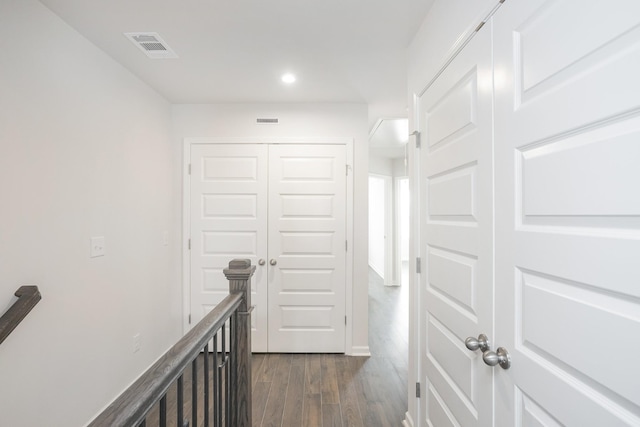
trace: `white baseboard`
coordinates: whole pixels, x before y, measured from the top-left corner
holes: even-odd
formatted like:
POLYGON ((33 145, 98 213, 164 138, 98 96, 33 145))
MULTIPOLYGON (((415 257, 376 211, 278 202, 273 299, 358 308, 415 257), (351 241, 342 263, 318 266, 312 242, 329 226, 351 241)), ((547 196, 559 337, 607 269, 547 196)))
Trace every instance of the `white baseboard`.
POLYGON ((350 355, 353 356, 367 356, 367 357, 371 356, 370 350, 368 346, 353 346, 350 355))
POLYGON ((403 427, 414 427, 414 424, 411 416, 408 411, 405 414, 405 418, 402 423, 403 427))

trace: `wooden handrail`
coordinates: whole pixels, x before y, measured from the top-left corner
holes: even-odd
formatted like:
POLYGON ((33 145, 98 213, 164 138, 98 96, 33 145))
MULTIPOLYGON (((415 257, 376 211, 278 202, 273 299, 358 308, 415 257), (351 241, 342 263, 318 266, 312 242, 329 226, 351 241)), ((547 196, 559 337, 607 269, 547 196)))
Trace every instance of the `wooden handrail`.
POLYGON ((200 352, 216 331, 222 327, 230 316, 240 305, 242 301, 242 295, 238 293, 229 295, 221 302, 201 321, 185 335, 96 418, 90 423, 88 427, 109 426, 137 426, 144 420, 145 416, 166 392, 171 384, 178 378, 191 362, 200 352))
MULTIPOLYGON (((216 333, 225 327, 226 320, 233 321, 230 325, 232 339, 230 353, 231 387, 233 394, 227 398, 231 404, 227 415, 233 427, 251 427, 251 350, 250 301, 251 291, 250 280, 255 270, 255 266, 251 266, 250 260, 232 260, 224 273, 229 281, 229 295, 212 310, 100 414, 90 423, 88 427, 127 427, 141 425, 154 405, 164 399, 169 388, 195 360, 203 349, 208 353, 208 343, 213 337, 215 354, 216 333)), ((206 372, 208 356, 203 359, 206 372)), ((205 402, 209 401, 205 394, 205 402)), ((222 338, 224 343, 224 332, 222 338)))
POLYGON ((14 294, 18 299, 0 318, 0 344, 4 341, 17 326, 28 314, 41 299, 41 295, 37 286, 29 285, 19 287, 14 294))

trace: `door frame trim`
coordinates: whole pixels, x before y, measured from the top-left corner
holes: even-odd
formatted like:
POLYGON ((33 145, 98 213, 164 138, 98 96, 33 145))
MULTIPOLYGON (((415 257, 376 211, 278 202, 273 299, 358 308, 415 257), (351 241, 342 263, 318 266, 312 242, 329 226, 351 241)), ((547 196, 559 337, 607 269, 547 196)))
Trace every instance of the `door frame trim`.
POLYGON ((346 160, 348 171, 346 182, 346 232, 347 244, 345 274, 345 313, 347 317, 345 329, 345 354, 350 355, 361 353, 353 349, 353 266, 354 258, 353 254, 354 240, 353 232, 354 194, 354 137, 258 137, 185 137, 183 141, 182 178, 183 189, 182 206, 182 237, 182 286, 183 302, 182 306, 183 334, 190 330, 189 317, 191 307, 190 288, 190 251, 189 247, 190 229, 190 182, 189 165, 191 154, 191 146, 199 144, 293 144, 344 145, 346 149, 346 160))

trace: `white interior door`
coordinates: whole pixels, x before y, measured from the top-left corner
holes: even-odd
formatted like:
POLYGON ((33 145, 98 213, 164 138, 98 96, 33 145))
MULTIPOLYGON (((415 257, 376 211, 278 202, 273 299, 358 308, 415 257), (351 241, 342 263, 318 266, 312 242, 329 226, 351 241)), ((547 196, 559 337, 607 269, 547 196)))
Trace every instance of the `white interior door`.
POLYGON ((493 197, 492 66, 490 25, 486 25, 419 99, 418 116, 421 144, 420 152, 421 254, 423 269, 421 276, 421 371, 423 388, 420 426, 489 426, 493 424, 492 405, 493 389, 492 370, 483 364, 480 351, 472 352, 466 348, 464 342, 467 337, 484 334, 493 339, 493 197))
POLYGON ((272 145, 269 149, 269 217, 269 352, 344 352, 345 346, 346 179, 346 157, 345 147, 341 145, 272 145))
POLYGON ((257 267, 252 283, 252 302, 255 306, 252 316, 252 351, 260 352, 345 352, 346 226, 346 148, 339 145, 194 144, 191 149, 190 210, 191 242, 191 324, 195 324, 228 294, 228 283, 222 271, 233 258, 247 258, 257 267))
POLYGON ((258 264, 259 259, 267 259, 267 199, 268 149, 267 145, 247 144, 194 144, 191 148, 190 208, 191 244, 191 325, 195 324, 228 294, 229 285, 222 271, 233 258, 250 259, 253 265, 257 266, 252 282, 252 302, 255 306, 252 316, 252 349, 256 352, 267 352, 267 268, 258 264))
POLYGON ((496 344, 505 347, 512 357, 509 371, 496 367, 496 417, 498 426, 640 426, 640 195, 640 3, 636 0, 589 1, 575 0, 507 1, 495 16, 496 102, 496 292, 496 344))

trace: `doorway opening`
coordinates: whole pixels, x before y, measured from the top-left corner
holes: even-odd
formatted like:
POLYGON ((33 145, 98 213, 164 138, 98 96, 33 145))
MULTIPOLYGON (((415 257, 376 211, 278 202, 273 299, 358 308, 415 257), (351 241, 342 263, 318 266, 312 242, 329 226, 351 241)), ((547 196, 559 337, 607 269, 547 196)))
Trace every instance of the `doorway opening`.
POLYGON ((393 241, 392 237, 393 211, 393 201, 391 184, 392 178, 388 176, 375 174, 369 174, 369 246, 368 255, 369 265, 372 270, 382 278, 385 285, 393 285, 393 241))
POLYGON ((385 286, 395 286, 408 285, 410 198, 407 164, 408 119, 380 119, 374 127, 369 138, 369 265, 373 271, 381 277, 385 286))
MULTIPOLYGON (((395 386, 402 395, 408 388, 408 377, 409 293, 409 219, 410 197, 407 165, 408 119, 385 119, 378 121, 370 135, 369 144, 369 344, 371 359, 386 366, 397 373, 397 383, 388 385, 390 390, 395 386)), ((403 407, 408 404, 403 401, 403 407)))

